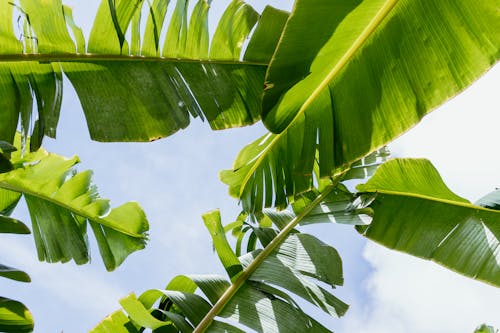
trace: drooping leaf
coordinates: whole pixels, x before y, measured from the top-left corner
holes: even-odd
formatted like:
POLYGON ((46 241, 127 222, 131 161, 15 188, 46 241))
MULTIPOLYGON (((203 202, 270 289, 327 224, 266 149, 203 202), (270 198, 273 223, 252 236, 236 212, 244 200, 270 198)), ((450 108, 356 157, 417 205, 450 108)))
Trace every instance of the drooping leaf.
MULTIPOLYGON (((102 0, 87 45, 69 7, 62 5, 61 0, 44 1, 39 7, 38 1, 19 0, 19 3, 2 1, 0 9, 0 139, 12 143, 20 113, 25 136, 32 136, 32 150, 38 148, 44 135, 55 137, 62 93, 62 70, 70 80, 80 99, 92 139, 100 141, 149 141, 170 135, 187 126, 192 116, 207 119, 213 129, 221 129, 252 124, 260 118, 260 102, 267 63, 258 60, 273 53, 274 45, 268 43, 255 58, 249 52, 242 61, 241 49, 259 16, 250 6, 239 0, 232 1, 218 25, 211 43, 209 39, 208 23, 209 1, 199 0, 190 14, 186 0, 176 0, 174 14, 168 26, 164 27, 169 1, 102 0), (20 42, 13 25, 15 14, 25 29, 20 42), (140 13, 144 6, 148 7, 145 30, 141 32, 140 13), (32 112, 33 105, 32 94, 36 99, 38 114, 32 112), (165 34, 165 45, 161 47, 160 42, 165 34), (128 31, 132 40, 127 41, 128 31)), ((279 34, 282 27, 268 21, 263 27, 271 34, 279 34)))
POLYGON ((17 333, 28 333, 33 331, 34 325, 33 318, 31 314, 27 308, 21 303, 17 301, 2 297, 0 297, 0 332, 17 333))
MULTIPOLYGON (((229 194, 241 200, 244 212, 257 213, 265 207, 276 207, 283 209, 301 198, 316 187, 320 190, 331 183, 330 178, 326 178, 321 175, 320 165, 315 159, 310 160, 310 174, 301 174, 298 170, 309 160, 307 156, 314 156, 314 149, 306 151, 296 155, 298 137, 290 136, 279 138, 276 134, 268 133, 245 147, 241 150, 233 164, 232 169, 220 171, 220 179, 229 186, 229 194)), ((362 179, 371 175, 381 163, 387 159, 389 155, 387 148, 383 147, 354 162, 348 168, 336 170, 335 174, 342 175, 343 180, 362 179)))
POLYGON ((319 162, 319 177, 329 177, 343 171, 355 161, 387 143, 420 121, 422 117, 469 85, 492 66, 500 57, 500 21, 498 17, 499 0, 475 2, 464 0, 452 2, 428 2, 416 0, 357 0, 343 1, 321 0, 298 0, 295 5, 267 70, 263 104, 263 122, 273 134, 265 135, 244 148, 236 159, 231 172, 224 172, 221 179, 230 186, 230 194, 241 199, 246 210, 253 213, 261 208, 260 198, 264 198, 264 207, 272 205, 283 209, 287 204, 287 198, 311 189, 314 184, 313 172, 315 161, 319 162))
MULTIPOLYGON (((22 157, 19 151, 12 155, 12 161, 22 165, 9 173, 0 174, 0 188, 7 193, 15 192, 24 194, 32 221, 33 231, 39 259, 50 262, 65 262, 72 259, 78 264, 89 262, 89 251, 87 237, 87 222, 92 225, 106 269, 112 270, 119 266, 130 253, 144 248, 148 223, 144 213, 137 203, 130 202, 109 211, 109 201, 99 198, 95 185, 91 184, 91 171, 77 172, 72 168, 78 161, 77 157, 67 159, 41 149, 36 152, 27 154, 22 157)), ((13 227, 12 222, 9 228, 13 227)))
MULTIPOLYGON (((121 330, 116 332, 133 332, 137 329, 149 328, 156 332, 188 332, 228 332, 243 333, 245 327, 258 332, 331 332, 302 309, 295 297, 299 297, 335 317, 342 316, 347 309, 347 305, 334 296, 317 282, 333 286, 343 284, 341 260, 336 250, 312 236, 299 233, 291 228, 297 221, 288 213, 270 213, 266 216, 280 229, 290 230, 283 234, 273 233, 276 237, 271 245, 261 239, 261 243, 266 244, 264 249, 258 249, 241 256, 238 260, 245 269, 234 279, 229 270, 227 275, 234 281, 230 282, 225 278, 211 275, 178 276, 171 281, 165 290, 148 290, 139 297, 131 294, 120 301, 124 311, 129 317, 131 330, 121 330)), ((106 332, 105 328, 122 323, 126 317, 123 312, 116 312, 94 328, 91 332, 96 333, 106 332)), ((227 267, 229 248, 220 245, 215 246, 221 260, 227 267)), ((220 216, 213 212, 204 217, 205 222, 216 226, 220 225, 220 216)), ((222 243, 219 232, 225 231, 220 227, 210 229, 214 242, 222 243)))
POLYGON ((30 234, 30 230, 29 229, 25 224, 18 220, 5 216, 0 215, 0 233, 26 234, 30 234))
POLYGON ((475 205, 451 192, 442 180, 439 174, 429 161, 418 159, 394 159, 382 165, 370 180, 357 188, 361 195, 376 194, 369 206, 373 213, 373 221, 367 226, 358 227, 359 231, 368 238, 390 248, 433 261, 464 275, 499 286, 500 284, 500 210, 495 209, 500 202, 498 192, 488 196, 475 205))
POLYGON ((31 280, 28 274, 20 270, 0 264, 0 276, 6 278, 22 282, 30 282, 31 280))

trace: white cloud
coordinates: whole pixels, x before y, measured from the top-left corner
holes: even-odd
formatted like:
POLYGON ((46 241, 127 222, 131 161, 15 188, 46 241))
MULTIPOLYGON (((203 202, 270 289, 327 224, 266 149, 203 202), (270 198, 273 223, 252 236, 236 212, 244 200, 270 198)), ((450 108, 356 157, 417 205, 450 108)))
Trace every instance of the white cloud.
POLYGON ((362 309, 351 309, 357 314, 349 317, 349 321, 345 323, 343 332, 374 333, 398 332, 415 333, 472 333, 475 327, 485 322, 500 328, 500 290, 485 284, 467 278, 432 263, 390 250, 369 242, 364 251, 364 257, 374 269, 365 282, 365 287, 370 296, 369 305, 362 309))
MULTIPOLYGON (((83 270, 73 264, 51 264, 39 262, 36 257, 36 253, 29 242, 22 242, 17 238, 12 238, 2 237, 2 242, 0 242, 0 252, 12 254, 2 259, 2 261, 17 268, 25 270, 32 277, 32 284, 21 284, 13 281, 18 290, 11 290, 12 294, 18 292, 41 289, 52 297, 59 299, 67 309, 71 309, 77 311, 86 311, 102 316, 111 310, 118 307, 117 300, 125 295, 125 291, 115 285, 104 279, 98 272, 87 269, 83 270)), ((2 279, 2 283, 8 283, 10 282, 2 279)), ((46 302, 41 305, 46 306, 46 302)))

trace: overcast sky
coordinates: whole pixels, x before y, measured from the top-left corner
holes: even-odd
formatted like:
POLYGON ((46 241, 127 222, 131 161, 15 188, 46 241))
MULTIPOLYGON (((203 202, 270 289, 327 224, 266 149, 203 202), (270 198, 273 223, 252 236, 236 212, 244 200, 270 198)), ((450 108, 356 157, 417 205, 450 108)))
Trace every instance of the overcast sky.
MULTIPOLYGON (((81 107, 72 88, 66 83, 58 140, 46 140, 45 145, 50 151, 69 156, 77 153, 83 162, 79 170, 92 169, 102 197, 111 198, 113 207, 130 200, 138 201, 146 211, 151 224, 150 241, 146 250, 133 254, 114 273, 106 273, 94 245, 93 263, 83 266, 39 263, 31 236, 3 235, 0 244, 0 262, 26 270, 34 281, 27 285, 0 278, 2 295, 23 301, 32 311, 36 319, 36 332, 86 332, 109 313, 119 308, 118 299, 133 291, 138 294, 147 289, 164 287, 174 275, 188 273, 223 273, 200 217, 205 211, 220 207, 226 223, 240 211, 236 201, 227 195, 227 187, 218 180, 218 170, 229 168, 238 151, 246 144, 266 131, 261 125, 219 132, 211 132, 208 125, 196 119, 187 129, 169 138, 146 144, 104 143, 91 142, 87 132, 81 107)), ((363 239, 351 227, 335 225, 308 226, 304 231, 313 233, 338 249, 344 261, 345 285, 334 292, 352 307, 342 320, 324 319, 329 326, 339 332, 469 333, 480 323, 486 322, 500 327, 500 290, 455 274, 435 264, 387 250, 363 239)), ((434 163, 451 189, 470 200, 474 200, 500 186, 500 155, 496 150, 500 105, 500 67, 497 66, 465 92, 447 103, 390 146, 394 156, 427 157, 434 163)), ((74 7, 77 21, 88 31, 97 6, 97 1, 67 1, 74 7)), ((24 208, 20 207, 15 216, 28 223, 29 219, 24 208)), ((261 11, 264 1, 253 1, 256 8, 261 11)))

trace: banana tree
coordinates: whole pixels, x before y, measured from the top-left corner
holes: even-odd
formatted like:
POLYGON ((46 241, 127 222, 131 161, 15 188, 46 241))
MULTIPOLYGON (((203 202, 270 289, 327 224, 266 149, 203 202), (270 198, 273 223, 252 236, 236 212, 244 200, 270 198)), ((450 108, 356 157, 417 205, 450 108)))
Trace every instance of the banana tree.
MULTIPOLYGON (((336 185, 350 170, 354 161, 393 139, 415 124, 427 113, 463 89, 498 60, 499 48, 497 2, 430 4, 414 1, 366 1, 362 2, 302 1, 298 0, 287 22, 267 71, 262 106, 262 116, 265 124, 272 132, 256 140, 241 151, 232 169, 221 172, 221 179, 229 185, 231 194, 241 200, 246 214, 259 214, 263 207, 285 208, 292 203, 299 213, 275 238, 260 239, 265 253, 272 255, 275 244, 284 244, 298 222, 312 223, 326 219, 358 225, 358 230, 368 237, 396 249, 435 261, 471 277, 499 286, 497 203, 494 194, 474 205, 450 192, 429 163, 416 161, 390 162, 354 194, 336 185), (383 176, 390 189, 376 186, 383 176), (386 175, 398 163, 406 166, 386 175), (415 214, 423 205, 426 217, 415 214), (394 195, 394 205, 382 204, 394 195), (390 225, 395 230, 385 235, 390 225), (430 215, 431 207, 438 211, 430 215)), ((280 327, 262 326, 270 308, 252 309, 257 315, 251 320, 237 312, 240 296, 241 281, 226 284, 215 299, 201 286, 206 282, 192 281, 192 292, 199 287, 206 296, 193 306, 198 312, 191 313, 183 302, 191 296, 181 297, 170 290, 147 292, 137 299, 133 294, 121 301, 127 316, 122 312, 115 313, 96 328, 98 333, 108 325, 114 329, 145 329, 176 331, 239 331, 222 318, 230 318, 257 331, 278 332, 280 327), (153 307, 154 301, 160 298, 157 308, 153 307), (152 301, 150 293, 157 295, 152 301)), ((247 282, 252 280, 254 271, 243 268, 241 273, 247 282)), ((233 258, 233 268, 246 260, 233 258)), ((279 298, 274 292, 270 294, 269 299, 279 298)), ((279 295, 280 300, 288 299, 286 295, 279 295)), ((265 262, 255 259, 256 266, 265 262)), ((278 318, 278 309, 272 312, 278 318)), ((309 319, 300 322, 312 324, 309 319)))
MULTIPOLYGON (((336 316, 343 313, 345 306, 302 275, 335 285, 320 274, 322 266, 315 262, 313 272, 275 261, 282 249, 297 243, 296 224, 321 220, 321 211, 331 220, 354 224, 366 236, 394 248, 438 262, 467 275, 498 285, 498 224, 496 215, 497 195, 491 195, 474 206, 446 190, 429 191, 429 181, 438 177, 419 179, 416 175, 398 183, 408 169, 400 168, 384 181, 380 180, 396 164, 389 164, 355 193, 349 193, 340 183, 354 173, 358 162, 420 121, 430 111, 468 86, 498 60, 500 44, 499 0, 430 3, 412 0, 375 0, 355 1, 297 0, 291 15, 269 8, 260 17, 246 4, 234 0, 223 15, 209 47, 206 19, 208 3, 201 0, 195 7, 188 25, 186 1, 178 0, 168 28, 163 49, 158 45, 167 6, 163 0, 149 4, 149 16, 144 33, 139 32, 142 1, 102 1, 87 47, 68 10, 56 1, 47 1, 34 12, 35 1, 20 1, 18 6, 4 5, 5 19, 0 32, 9 48, 0 57, 5 64, 1 90, 9 104, 2 107, 7 141, 11 141, 19 115, 25 137, 31 124, 31 93, 37 97, 38 121, 34 126, 31 148, 38 148, 43 135, 54 135, 59 111, 61 71, 67 75, 78 93, 92 137, 97 140, 149 141, 170 134, 188 125, 189 115, 205 117, 215 129, 253 123, 260 116, 271 132, 242 149, 232 169, 221 172, 222 181, 229 185, 230 194, 241 200, 244 212, 255 220, 265 207, 285 208, 292 204, 297 214, 290 218, 266 215, 279 229, 262 231, 254 226, 248 254, 237 257, 221 234, 220 222, 208 222, 217 252, 232 282, 216 277, 179 277, 165 290, 147 292, 138 298, 132 295, 121 301, 128 316, 118 311, 94 330, 136 332, 148 327, 158 332, 185 331, 241 331, 239 324, 264 332, 276 332, 291 322, 302 331, 328 330, 302 311, 288 292, 313 299, 313 304, 336 316), (451 211, 457 219, 444 219, 442 213, 423 216, 425 224, 418 225, 415 216, 398 208, 407 204, 451 211), (10 25, 13 10, 22 22, 22 43, 18 42, 10 25), (266 265, 291 274, 289 283, 280 285, 266 265), (258 24, 242 57, 242 43, 258 19, 258 24), (406 224, 393 227, 395 217, 407 218, 406 224), (426 252, 412 245, 421 241, 429 246, 426 252), (262 246, 261 253, 253 245, 257 238, 262 246), (206 298, 193 293, 199 287, 206 298), (66 25, 73 29, 73 40, 69 35, 66 25), (384 207, 395 208, 392 216, 384 207), (472 246, 460 246, 465 239, 472 246), (389 228, 391 233, 378 232, 389 228)), ((431 167, 409 166, 408 170, 436 176, 431 167)), ((327 254, 316 252, 304 262, 313 263, 316 256, 336 257, 330 249, 327 254)), ((305 252, 286 253, 296 262, 305 252)))

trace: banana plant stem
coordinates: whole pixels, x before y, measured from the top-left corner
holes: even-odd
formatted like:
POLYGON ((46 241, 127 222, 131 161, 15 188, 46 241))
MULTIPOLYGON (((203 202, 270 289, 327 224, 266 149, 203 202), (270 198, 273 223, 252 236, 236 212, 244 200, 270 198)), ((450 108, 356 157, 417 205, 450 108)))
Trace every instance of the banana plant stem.
POLYGON ((287 225, 279 233, 259 254, 246 269, 242 271, 238 277, 234 282, 223 294, 212 308, 199 323, 194 330, 193 333, 201 333, 205 332, 215 318, 229 302, 255 271, 262 263, 286 238, 289 234, 306 215, 315 207, 325 199, 328 195, 336 186, 340 180, 341 176, 336 177, 336 181, 324 189, 324 191, 313 201, 305 208, 287 225))

